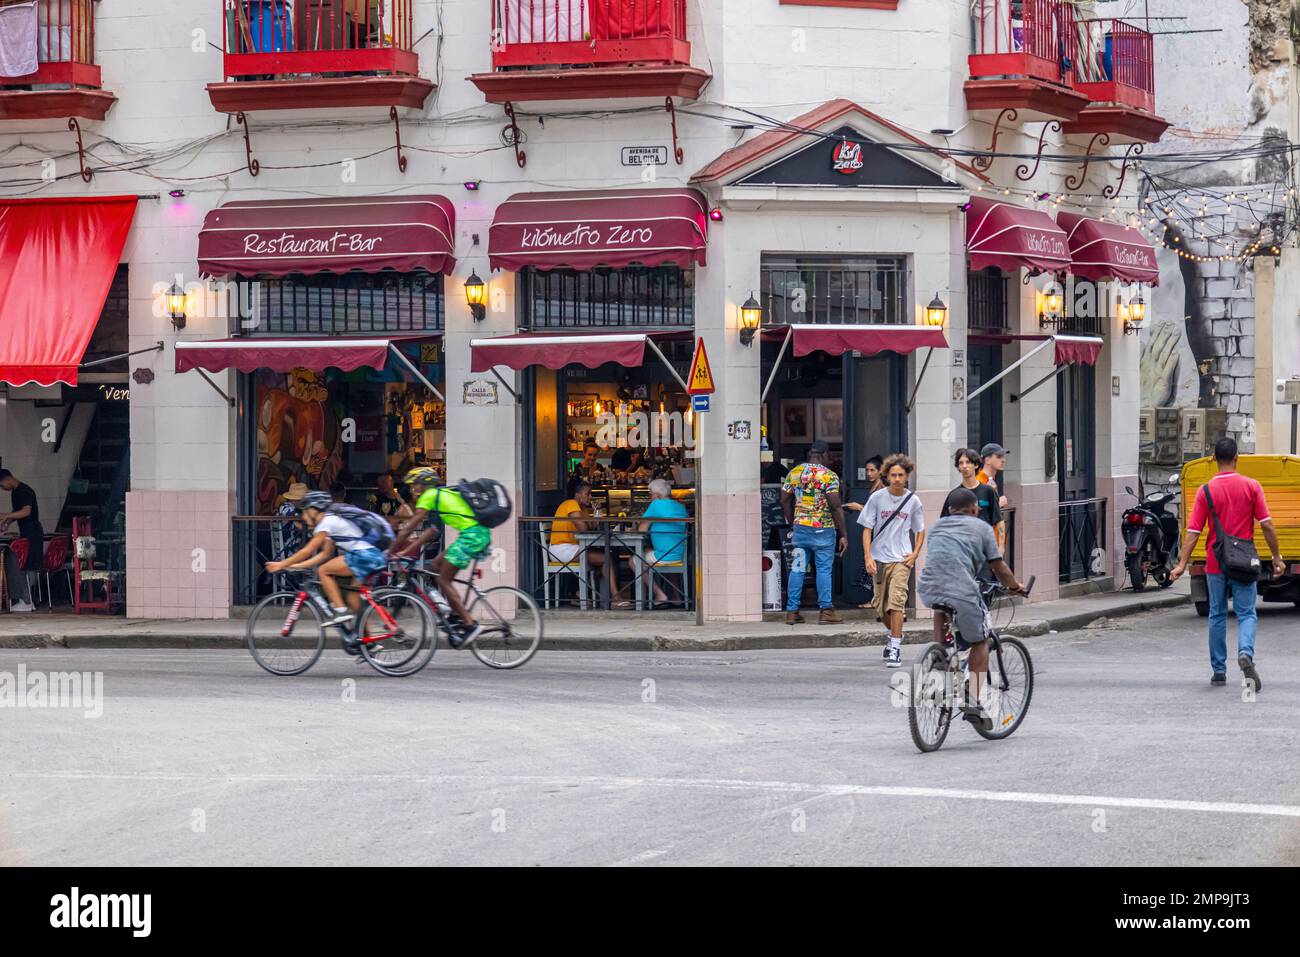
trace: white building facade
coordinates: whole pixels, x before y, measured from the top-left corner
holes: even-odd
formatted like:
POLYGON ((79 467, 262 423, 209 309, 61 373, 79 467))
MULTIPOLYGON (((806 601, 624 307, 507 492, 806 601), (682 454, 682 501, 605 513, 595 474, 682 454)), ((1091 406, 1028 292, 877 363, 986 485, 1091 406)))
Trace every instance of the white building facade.
MULTIPOLYGON (((270 515, 291 483, 374 485, 366 476, 420 460, 458 477, 496 476, 512 488, 521 520, 497 528, 491 574, 546 594, 574 583, 552 580, 549 519, 601 410, 680 411, 695 439, 662 450, 700 535, 666 574, 711 621, 758 620, 764 611, 763 553, 781 550, 764 515, 764 470, 801 461, 814 437, 830 440, 850 497, 863 497, 867 457, 905 451, 931 522, 956 481, 955 451, 995 441, 1011 449, 1003 490, 1015 510, 1008 545, 1020 576, 1038 575, 1038 594, 1112 585, 1124 572, 1118 516, 1138 473, 1139 345, 1131 303, 1151 301, 1154 257, 1138 224, 1137 173, 1124 151, 1165 132, 1150 93, 1151 38, 1084 5, 1045 0, 806 0, 337 0, 323 3, 199 0, 153 5, 41 0, 43 29, 99 73, 76 86, 21 77, 0 81, 0 141, 7 153, 2 199, 139 197, 110 284, 123 295, 93 304, 86 332, 115 342, 79 357, 133 355, 48 382, 6 370, 40 361, 38 317, 0 304, 5 325, 24 323, 23 337, 0 335, 0 464, 38 488, 49 534, 57 516, 92 515, 103 536, 123 511, 125 613, 136 618, 226 617, 272 585, 257 569, 278 544, 270 515), (105 512, 73 508, 92 420, 112 397, 129 408, 127 480, 102 490, 105 512), (681 384, 697 337, 706 347, 716 386, 708 412, 689 417, 681 384), (258 307, 251 318, 214 307, 215 280, 258 307), (486 283, 482 319, 466 303, 471 274, 486 283), (188 287, 183 324, 170 314, 165 291, 188 287), (70 432, 57 452, 39 431, 50 418, 70 432), (761 327, 745 332, 741 307, 753 297, 762 309, 761 327)), ((835 579, 843 603, 860 601, 855 540, 835 579)))

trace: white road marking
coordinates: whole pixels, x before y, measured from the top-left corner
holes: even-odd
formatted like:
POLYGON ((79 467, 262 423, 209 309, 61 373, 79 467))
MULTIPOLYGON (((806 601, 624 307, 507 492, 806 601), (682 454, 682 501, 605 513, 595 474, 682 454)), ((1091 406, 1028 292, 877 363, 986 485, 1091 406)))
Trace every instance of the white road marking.
POLYGON ((7 776, 19 779, 221 782, 225 784, 330 783, 416 784, 432 786, 475 785, 493 789, 513 786, 588 787, 610 789, 665 788, 728 791, 749 791, 822 796, 866 796, 1097 807, 1264 816, 1300 817, 1300 806, 1076 794, 948 788, 884 786, 730 779, 617 776, 502 776, 390 774, 233 774, 174 772, 102 772, 72 771, 30 772, 16 771, 7 776))

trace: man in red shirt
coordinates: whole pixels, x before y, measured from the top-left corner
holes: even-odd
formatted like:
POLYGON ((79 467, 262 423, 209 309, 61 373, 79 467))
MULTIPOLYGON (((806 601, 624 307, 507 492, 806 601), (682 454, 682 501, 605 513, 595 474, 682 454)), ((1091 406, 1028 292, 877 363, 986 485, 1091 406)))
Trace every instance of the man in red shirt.
POLYGON ((1206 572, 1209 601, 1209 646, 1212 669, 1211 685, 1226 685, 1226 636, 1229 592, 1238 623, 1238 665, 1257 692, 1262 684, 1254 662, 1254 643, 1257 625, 1255 581, 1237 581, 1222 573, 1214 551, 1216 532, 1205 494, 1209 488, 1215 514, 1226 535, 1246 539, 1253 539, 1254 525, 1257 520, 1272 554, 1273 574, 1279 577, 1285 574, 1285 566, 1260 482, 1237 473, 1238 448, 1235 440, 1226 437, 1215 444, 1215 456, 1219 471, 1197 494, 1177 565, 1171 572, 1171 580, 1177 580, 1185 571, 1191 553, 1208 524, 1206 572))

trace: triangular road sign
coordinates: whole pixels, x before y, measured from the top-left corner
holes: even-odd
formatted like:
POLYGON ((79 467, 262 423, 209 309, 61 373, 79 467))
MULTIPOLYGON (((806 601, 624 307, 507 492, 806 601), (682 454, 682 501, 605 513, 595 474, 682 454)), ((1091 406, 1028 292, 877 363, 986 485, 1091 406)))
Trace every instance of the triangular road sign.
POLYGON ((699 338, 697 342, 687 382, 687 392, 692 395, 707 395, 715 392, 715 386, 703 338, 699 338))

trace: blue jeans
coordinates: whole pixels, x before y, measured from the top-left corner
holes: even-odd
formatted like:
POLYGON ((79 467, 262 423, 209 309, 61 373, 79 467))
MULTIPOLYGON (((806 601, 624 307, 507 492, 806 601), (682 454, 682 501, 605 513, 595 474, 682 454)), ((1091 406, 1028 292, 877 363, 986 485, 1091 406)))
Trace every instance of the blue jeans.
POLYGON ((836 528, 816 528, 796 524, 793 529, 792 545, 797 549, 803 549, 805 556, 795 553, 788 581, 787 612, 798 611, 805 578, 805 572, 808 562, 807 554, 815 562, 816 582, 819 608, 832 609, 832 570, 837 544, 836 528))
POLYGON ((1238 623, 1238 653, 1254 656, 1254 646, 1257 627, 1256 596, 1256 582, 1236 582, 1222 574, 1206 574, 1209 599, 1209 649, 1213 673, 1226 673, 1226 641, 1229 591, 1238 623))

